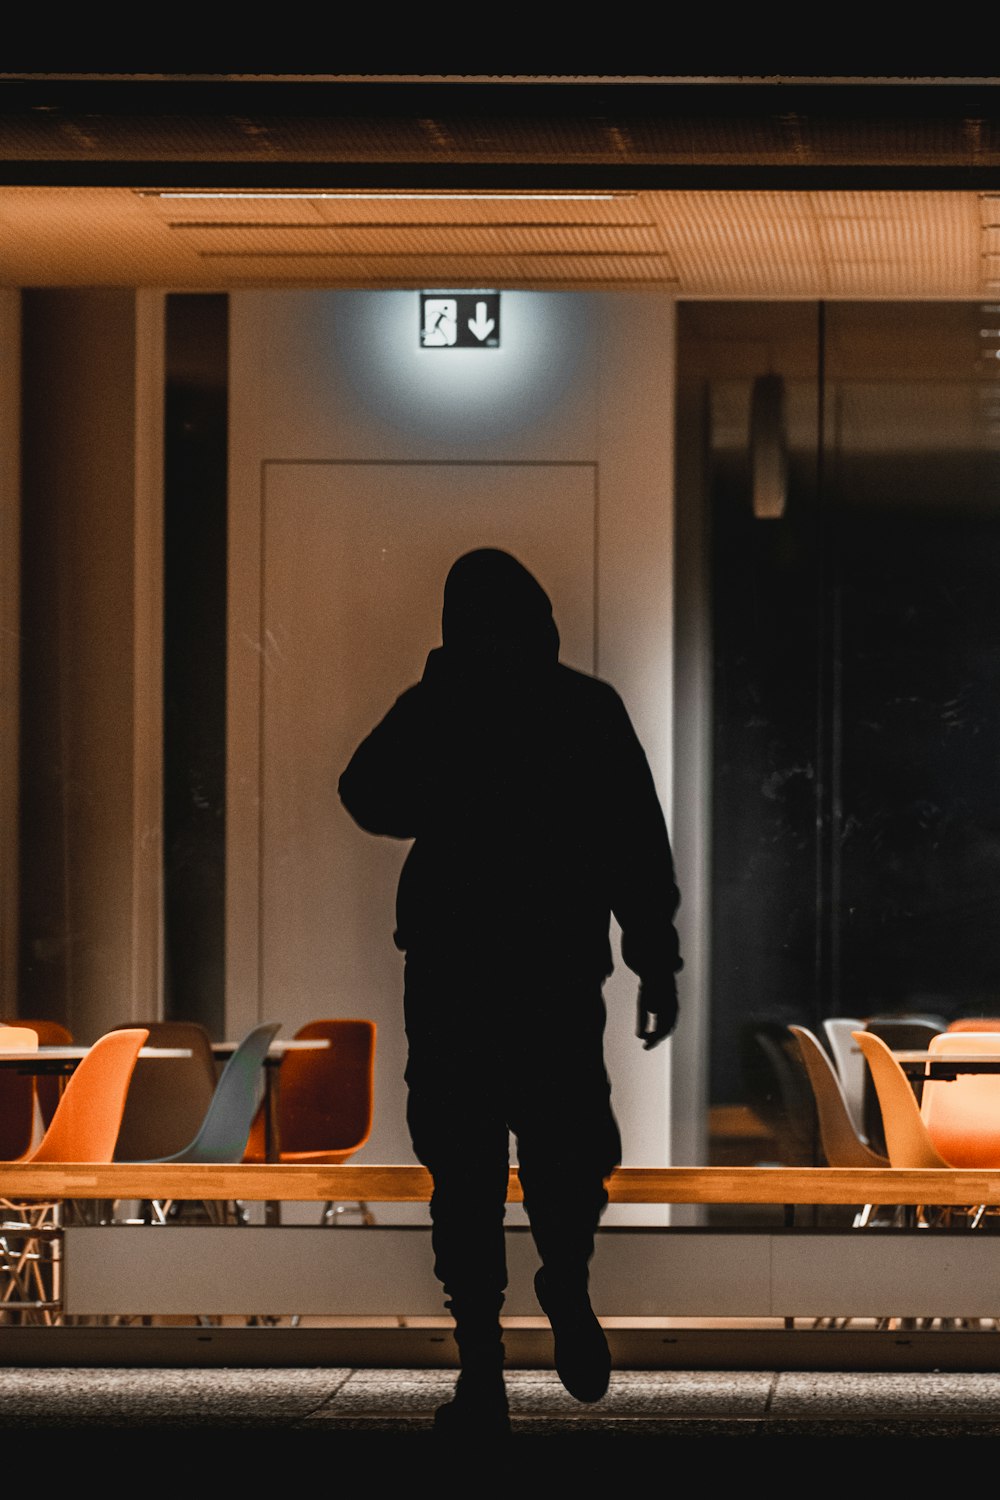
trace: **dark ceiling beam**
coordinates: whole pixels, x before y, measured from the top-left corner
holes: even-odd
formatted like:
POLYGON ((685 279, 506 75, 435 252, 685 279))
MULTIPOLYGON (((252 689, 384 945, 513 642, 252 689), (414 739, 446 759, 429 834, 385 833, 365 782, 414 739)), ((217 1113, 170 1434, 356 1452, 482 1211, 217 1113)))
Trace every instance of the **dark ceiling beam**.
POLYGON ((39 161, 13 162, 0 160, 0 187, 116 187, 142 191, 189 190, 358 192, 363 191, 535 192, 724 191, 953 191, 1000 192, 1000 164, 985 166, 942 164, 823 165, 773 166, 750 162, 723 166, 663 164, 459 164, 440 162, 355 162, 337 163, 194 161, 39 161))
POLYGON ((338 78, 325 75, 162 75, 0 74, 0 111, 40 109, 127 116, 217 116, 230 113, 337 117, 370 114, 405 116, 429 110, 455 116, 509 119, 525 116, 584 117, 611 114, 634 120, 680 114, 705 117, 757 116, 792 111, 833 120, 868 114, 886 119, 945 119, 996 114, 1000 104, 1000 78, 854 78, 848 79, 700 78, 576 80, 572 78, 468 80, 459 78, 415 80, 338 78))
POLYGON ((48 76, 0 74, 0 181, 5 185, 343 189, 481 189, 996 190, 1000 184, 1000 79, 721 80, 591 81, 332 79, 328 77, 48 76))

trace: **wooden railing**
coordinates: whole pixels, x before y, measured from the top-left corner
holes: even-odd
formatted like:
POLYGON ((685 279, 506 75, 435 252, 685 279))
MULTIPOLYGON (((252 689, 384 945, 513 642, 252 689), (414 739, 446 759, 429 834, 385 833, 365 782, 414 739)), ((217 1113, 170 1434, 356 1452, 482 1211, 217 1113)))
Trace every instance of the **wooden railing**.
MULTIPOLYGON (((431 1195, 431 1178, 421 1166, 351 1164, 339 1166, 267 1165, 122 1164, 102 1165, 0 1165, 0 1197, 15 1201, 75 1199, 182 1200, 426 1202, 431 1195)), ((614 1204, 853 1204, 1000 1205, 1000 1171, 965 1170, 855 1169, 814 1167, 621 1167, 609 1179, 609 1197, 614 1204)), ((510 1173, 509 1201, 520 1201, 521 1191, 516 1169, 510 1173)))

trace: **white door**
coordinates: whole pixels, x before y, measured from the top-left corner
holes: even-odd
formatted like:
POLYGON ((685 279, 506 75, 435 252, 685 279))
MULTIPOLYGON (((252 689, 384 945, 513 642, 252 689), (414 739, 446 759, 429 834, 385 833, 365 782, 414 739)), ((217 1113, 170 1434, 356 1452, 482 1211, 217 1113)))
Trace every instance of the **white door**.
POLYGON ((375 1120, 366 1158, 386 1162, 413 1160, 405 1119, 402 959, 393 942, 395 881, 410 844, 366 835, 346 814, 337 797, 337 780, 355 747, 404 689, 419 678, 428 652, 439 644, 443 582, 453 560, 473 547, 498 546, 515 554, 549 592, 562 641, 561 660, 586 671, 594 671, 596 628, 596 470, 588 463, 277 463, 266 465, 261 543, 262 617, 260 783, 260 1015, 283 1020, 285 1036, 308 1018, 363 1015, 378 1022, 375 1120))

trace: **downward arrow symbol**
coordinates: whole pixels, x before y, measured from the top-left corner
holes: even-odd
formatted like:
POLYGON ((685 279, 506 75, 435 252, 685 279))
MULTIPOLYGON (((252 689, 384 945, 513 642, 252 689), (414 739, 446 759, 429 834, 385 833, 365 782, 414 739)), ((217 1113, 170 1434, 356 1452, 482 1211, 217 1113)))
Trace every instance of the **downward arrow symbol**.
POLYGON ((494 320, 486 316, 486 302, 479 301, 476 305, 476 318, 468 320, 468 326, 473 335, 482 342, 494 329, 494 320))

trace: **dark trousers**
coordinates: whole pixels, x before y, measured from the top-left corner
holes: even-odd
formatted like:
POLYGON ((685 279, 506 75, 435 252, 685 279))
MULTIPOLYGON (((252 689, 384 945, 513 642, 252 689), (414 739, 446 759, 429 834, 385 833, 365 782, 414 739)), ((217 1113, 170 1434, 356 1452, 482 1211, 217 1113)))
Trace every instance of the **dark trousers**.
POLYGON ((404 1005, 409 1051, 406 1073, 408 1123, 415 1154, 433 1176, 431 1212, 435 1272, 452 1307, 500 1310, 507 1283, 504 1224, 511 1133, 515 1139, 519 1174, 532 1235, 550 1284, 586 1284, 595 1233, 607 1202, 605 1179, 621 1161, 621 1137, 612 1109, 603 1049, 605 1010, 601 982, 543 981, 468 972, 461 975, 407 961, 404 1005))

